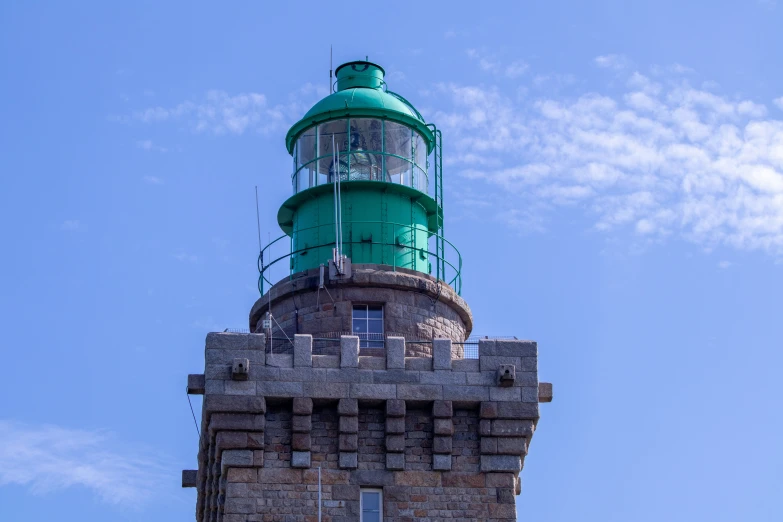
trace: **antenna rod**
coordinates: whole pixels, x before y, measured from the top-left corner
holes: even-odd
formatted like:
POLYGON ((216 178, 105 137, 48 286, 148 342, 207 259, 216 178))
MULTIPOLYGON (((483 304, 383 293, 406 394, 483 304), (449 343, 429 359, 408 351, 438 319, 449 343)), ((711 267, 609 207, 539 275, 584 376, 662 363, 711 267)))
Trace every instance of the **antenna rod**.
POLYGON ((333 91, 332 73, 333 61, 332 62, 333 56, 333 47, 334 46, 330 45, 330 61, 329 82, 329 92, 332 93, 333 91))
POLYGON ((338 206, 337 185, 339 178, 339 164, 337 158, 337 152, 335 146, 334 134, 332 134, 333 164, 334 179, 332 180, 333 184, 334 197, 335 213, 335 263, 336 265, 339 258, 339 231, 338 206))
POLYGON ((258 236, 259 252, 263 251, 262 250, 261 238, 260 227, 259 201, 258 196, 258 191, 257 186, 256 184, 255 189, 256 208, 257 218, 257 228, 258 236))

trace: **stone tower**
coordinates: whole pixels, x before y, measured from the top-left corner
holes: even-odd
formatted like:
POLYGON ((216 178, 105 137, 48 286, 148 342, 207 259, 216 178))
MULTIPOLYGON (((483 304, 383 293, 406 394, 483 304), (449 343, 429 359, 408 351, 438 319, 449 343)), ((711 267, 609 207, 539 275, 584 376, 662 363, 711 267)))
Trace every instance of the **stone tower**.
POLYGON ((536 342, 511 339, 470 339, 474 319, 466 302, 460 297, 462 264, 457 250, 444 238, 441 133, 403 97, 388 90, 381 66, 365 61, 345 63, 336 70, 335 92, 320 101, 287 133, 286 145, 293 158, 293 194, 280 208, 277 219, 285 235, 262 250, 259 260, 259 299, 250 311, 249 333, 211 333, 207 335, 204 373, 188 375, 188 394, 204 394, 197 470, 183 470, 183 487, 197 487, 196 519, 200 522, 309 521, 516 520, 514 496, 520 493, 520 472, 539 418, 539 403, 552 400, 551 385, 538 382, 536 342), (273 284, 273 267, 284 264, 285 277, 273 284), (285 239, 291 249, 281 256, 272 252, 285 239))

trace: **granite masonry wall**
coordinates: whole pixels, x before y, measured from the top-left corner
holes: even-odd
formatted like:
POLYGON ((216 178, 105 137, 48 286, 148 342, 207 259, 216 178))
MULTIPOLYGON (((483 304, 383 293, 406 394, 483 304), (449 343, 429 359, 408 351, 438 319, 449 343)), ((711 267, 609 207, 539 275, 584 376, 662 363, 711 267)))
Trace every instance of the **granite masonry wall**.
POLYGON ((264 335, 216 333, 207 335, 205 373, 188 376, 188 393, 205 394, 197 470, 183 470, 183 487, 197 487, 196 521, 254 522, 259 521, 311 522, 318 519, 318 465, 322 480, 322 520, 336 522, 359 521, 359 495, 362 487, 382 488, 385 521, 442 520, 457 521, 516 520, 514 496, 520 492, 519 474, 539 417, 538 403, 551 400, 551 385, 538 382, 536 342, 481 340, 478 360, 452 359, 451 339, 435 339, 429 357, 407 357, 403 338, 389 338, 384 357, 359 357, 359 338, 342 336, 339 356, 314 355, 311 335, 296 335, 293 354, 266 355, 264 335))
MULTIPOLYGON (((269 307, 270 293, 272 312, 275 318, 271 334, 275 339, 293 338, 295 334, 310 334, 316 338, 352 332, 352 304, 379 304, 384 306, 384 327, 386 335, 403 337, 410 340, 431 340, 435 338, 447 338, 459 344, 468 337, 472 328, 472 315, 466 302, 448 285, 420 272, 377 265, 353 265, 351 278, 328 281, 324 289, 319 289, 319 271, 315 269, 299 273, 275 285, 257 301, 250 314, 249 324, 251 332, 270 334, 263 329, 262 322, 269 307)), ((408 343, 407 356, 431 355, 431 345, 408 343)), ((316 344, 316 352, 324 354, 336 353, 340 346, 335 343, 316 344)), ((290 343, 277 341, 277 353, 290 353, 292 349, 290 343)), ((462 346, 454 344, 455 357, 460 357, 462 346)))

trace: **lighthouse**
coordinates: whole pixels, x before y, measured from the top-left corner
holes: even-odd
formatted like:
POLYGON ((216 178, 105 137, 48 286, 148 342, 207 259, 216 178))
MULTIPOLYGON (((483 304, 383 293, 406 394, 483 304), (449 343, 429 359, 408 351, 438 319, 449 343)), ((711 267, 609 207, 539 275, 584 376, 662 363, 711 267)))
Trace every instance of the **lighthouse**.
POLYGON ((463 267, 459 251, 444 235, 444 198, 442 132, 386 83, 384 68, 370 61, 353 61, 336 68, 332 93, 315 104, 287 133, 284 146, 291 157, 291 194, 279 207, 277 219, 282 235, 261 249, 258 260, 260 296, 249 313, 248 331, 207 334, 204 373, 188 375, 188 394, 204 394, 197 470, 183 470, 183 487, 197 487, 197 521, 324 521, 516 520, 515 496, 521 493, 520 473, 539 419, 539 403, 552 400, 551 384, 538 382, 538 343, 510 337, 471 337, 474 317, 462 294, 463 267))

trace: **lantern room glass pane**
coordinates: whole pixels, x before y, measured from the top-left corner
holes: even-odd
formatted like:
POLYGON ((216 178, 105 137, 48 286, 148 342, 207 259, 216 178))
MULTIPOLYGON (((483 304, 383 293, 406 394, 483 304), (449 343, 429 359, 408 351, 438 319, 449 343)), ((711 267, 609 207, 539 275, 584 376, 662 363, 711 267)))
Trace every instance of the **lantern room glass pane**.
POLYGON ((385 153, 391 154, 405 158, 411 159, 411 137, 412 133, 411 129, 403 125, 393 122, 386 122, 385 129, 385 153))
POLYGON ((316 129, 314 126, 313 128, 306 130, 299 138, 297 142, 296 152, 297 154, 297 167, 304 165, 315 159, 316 155, 316 129))
MULTIPOLYGON (((383 181, 382 171, 382 122, 376 119, 356 118, 349 121, 349 150, 348 163, 350 167, 350 180, 368 180, 383 181)), ((345 165, 344 169, 348 170, 348 165, 345 165)))
POLYGON ((415 164, 421 168, 422 170, 426 171, 427 149, 425 140, 418 134, 414 132, 414 142, 413 155, 415 164))
MULTIPOLYGON (((333 140, 338 152, 348 150, 347 119, 333 121, 327 122, 318 126, 317 130, 318 134, 318 158, 317 172, 318 184, 324 184, 332 181, 330 174, 333 169, 333 150, 332 146, 333 140)), ((347 159, 341 154, 343 162, 347 159)))

